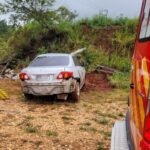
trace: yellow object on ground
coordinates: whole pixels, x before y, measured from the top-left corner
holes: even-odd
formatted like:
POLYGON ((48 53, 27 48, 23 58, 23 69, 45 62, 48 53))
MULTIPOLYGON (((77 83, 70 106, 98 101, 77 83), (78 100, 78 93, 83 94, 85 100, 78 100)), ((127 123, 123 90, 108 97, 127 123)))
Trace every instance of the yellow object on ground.
POLYGON ((0 90, 0 100, 5 100, 9 99, 9 97, 6 93, 6 92, 1 89, 0 90))

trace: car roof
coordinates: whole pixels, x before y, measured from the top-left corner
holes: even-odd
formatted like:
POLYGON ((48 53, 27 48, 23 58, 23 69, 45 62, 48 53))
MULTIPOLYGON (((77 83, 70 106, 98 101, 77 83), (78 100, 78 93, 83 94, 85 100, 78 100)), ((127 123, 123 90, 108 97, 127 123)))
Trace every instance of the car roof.
POLYGON ((42 54, 37 56, 37 57, 50 56, 71 56, 71 54, 59 53, 45 53, 47 54, 42 54))

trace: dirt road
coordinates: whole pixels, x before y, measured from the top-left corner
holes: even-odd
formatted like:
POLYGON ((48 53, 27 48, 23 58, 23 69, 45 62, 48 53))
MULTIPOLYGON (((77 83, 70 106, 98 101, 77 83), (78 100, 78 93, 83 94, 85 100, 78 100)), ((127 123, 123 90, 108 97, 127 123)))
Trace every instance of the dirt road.
POLYGON ((80 102, 76 104, 72 104, 67 102, 59 101, 55 101, 51 100, 47 97, 41 99, 37 98, 33 100, 29 101, 25 101, 22 94, 20 89, 20 85, 18 81, 0 80, 0 88, 4 89, 9 95, 11 99, 4 101, 0 100, 0 149, 3 150, 105 150, 109 149, 110 146, 111 130, 116 119, 124 119, 125 114, 127 111, 127 100, 128 92, 120 90, 110 90, 100 91, 96 90, 94 91, 82 92, 80 102))

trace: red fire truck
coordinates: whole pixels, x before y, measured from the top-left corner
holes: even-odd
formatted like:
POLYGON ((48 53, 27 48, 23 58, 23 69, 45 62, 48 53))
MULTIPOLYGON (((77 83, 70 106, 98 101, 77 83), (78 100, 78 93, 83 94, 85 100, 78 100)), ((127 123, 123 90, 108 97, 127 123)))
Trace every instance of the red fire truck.
POLYGON ((125 122, 121 122, 117 121, 113 129, 112 136, 111 146, 111 150, 145 150, 150 150, 150 0, 143 0, 141 12, 138 26, 136 39, 133 57, 132 56, 131 73, 130 95, 129 98, 129 110, 126 117, 126 121, 125 122))

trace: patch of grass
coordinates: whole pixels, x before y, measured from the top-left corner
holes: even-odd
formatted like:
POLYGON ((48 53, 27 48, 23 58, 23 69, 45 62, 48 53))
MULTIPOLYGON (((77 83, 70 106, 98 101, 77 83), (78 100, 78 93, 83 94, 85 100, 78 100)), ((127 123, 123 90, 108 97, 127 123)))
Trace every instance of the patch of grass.
POLYGON ((101 118, 99 119, 95 118, 91 119, 99 124, 106 125, 110 124, 109 123, 109 120, 105 118, 101 118))
POLYGON ((66 121, 71 120, 72 120, 74 119, 68 116, 62 116, 62 119, 66 121))
POLYGON ((107 125, 109 122, 107 119, 103 118, 104 119, 100 119, 99 122, 100 124, 107 125))
POLYGON ((98 145, 97 150, 103 150, 103 147, 104 143, 99 141, 98 140, 97 145, 98 145))
POLYGON ((38 129, 37 128, 32 126, 27 126, 29 127, 25 127, 27 128, 25 129, 27 133, 37 133, 38 131, 38 129))
POLYGON ((35 118, 32 116, 25 116, 25 118, 29 120, 33 120, 35 118))
POLYGON ((124 114, 120 112, 118 115, 120 117, 124 117, 124 114))
POLYGON ((57 137, 58 135, 59 134, 55 131, 51 131, 49 130, 46 132, 47 136, 52 137, 50 136, 57 137))
POLYGON ((108 115, 105 113, 103 113, 98 110, 97 110, 92 113, 94 113, 100 116, 106 117, 108 115))
POLYGON ((84 123, 83 124, 83 125, 88 126, 92 125, 91 124, 90 122, 86 122, 84 123))
POLYGON ((92 113, 96 114, 100 116, 107 117, 115 119, 118 119, 116 118, 118 117, 113 114, 107 113, 103 113, 98 110, 97 110, 92 113))
POLYGON ((115 119, 117 119, 117 116, 113 114, 107 114, 107 117, 115 119))
POLYGON ((111 132, 106 131, 102 130, 99 132, 104 135, 106 138, 110 138, 111 136, 111 132))
POLYGON ((127 89, 129 89, 129 84, 130 80, 129 79, 130 77, 130 73, 129 72, 125 73, 122 73, 118 72, 116 73, 112 76, 109 77, 110 82, 114 88, 125 89, 129 90, 127 89))
POLYGON ((97 129, 93 128, 95 127, 91 127, 85 126, 87 127, 82 127, 78 128, 82 131, 91 132, 97 132, 97 129))

